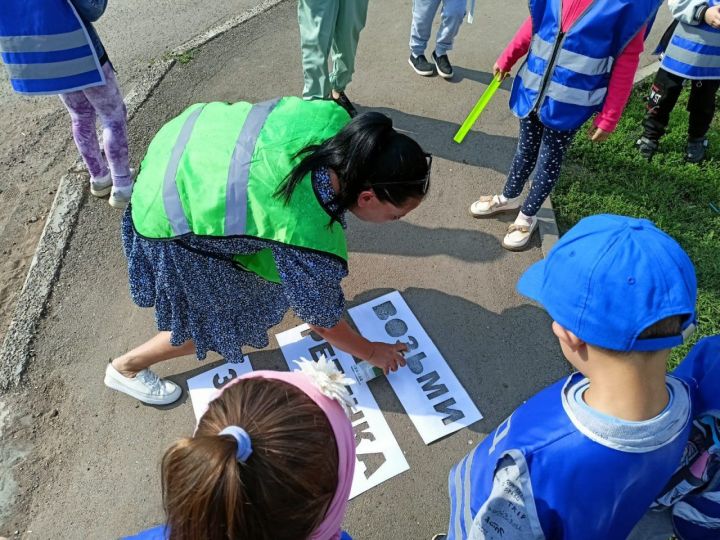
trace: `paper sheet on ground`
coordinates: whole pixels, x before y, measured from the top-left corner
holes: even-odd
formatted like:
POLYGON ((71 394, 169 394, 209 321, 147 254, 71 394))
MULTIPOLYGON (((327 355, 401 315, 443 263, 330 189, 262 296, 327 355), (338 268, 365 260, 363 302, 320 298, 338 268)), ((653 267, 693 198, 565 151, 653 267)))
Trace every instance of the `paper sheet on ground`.
POLYGON ((198 421, 206 409, 207 405, 216 392, 230 381, 239 376, 253 371, 253 369, 248 356, 244 356, 243 362, 239 363, 226 363, 201 373, 187 380, 188 388, 195 416, 198 421))
MULTIPOLYGON (((408 470, 409 466, 399 445, 366 383, 357 383, 349 387, 354 403, 351 419, 355 438, 357 458, 350 499, 390 478, 408 470)), ((322 355, 331 360, 348 378, 353 378, 350 366, 356 362, 351 355, 334 348, 324 340, 310 331, 308 325, 305 324, 281 333, 276 336, 286 361, 291 370, 296 370, 297 366, 294 361, 301 358, 316 360, 322 355)))
POLYGON ((411 420, 426 444, 452 433, 481 419, 482 415, 445 360, 399 293, 396 291, 350 309, 349 313, 361 334, 369 340, 394 343, 398 340, 408 344, 409 350, 405 355, 408 366, 388 375, 389 381, 411 420))

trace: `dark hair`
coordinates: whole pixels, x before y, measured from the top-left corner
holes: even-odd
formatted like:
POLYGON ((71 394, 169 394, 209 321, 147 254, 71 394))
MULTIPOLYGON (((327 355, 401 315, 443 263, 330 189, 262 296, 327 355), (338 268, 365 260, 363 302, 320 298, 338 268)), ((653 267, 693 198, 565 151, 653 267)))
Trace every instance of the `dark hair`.
POLYGON ((212 401, 199 423, 195 435, 175 442, 166 452, 162 461, 162 478, 163 500, 171 540, 305 540, 321 522, 337 488, 338 476, 338 453, 333 432, 325 413, 303 392, 294 386, 281 381, 257 378, 239 381, 225 390, 220 397, 212 401), (236 459, 237 442, 231 437, 217 434, 228 425, 237 425, 246 430, 252 442, 253 452, 244 464, 236 459))
POLYGON ((391 118, 377 112, 368 112, 357 116, 337 134, 321 144, 305 147, 295 157, 303 157, 276 192, 287 203, 291 199, 294 189, 307 174, 322 167, 330 168, 337 174, 340 184, 340 191, 333 201, 340 209, 333 217, 331 221, 339 221, 339 215, 353 205, 362 191, 378 186, 374 193, 379 199, 397 205, 402 205, 411 198, 423 198, 428 188, 427 182, 429 171, 428 156, 412 138, 393 130, 391 118))
MULTIPOLYGON (((681 333, 684 321, 687 319, 687 315, 673 315, 660 320, 645 328, 639 335, 637 339, 639 340, 677 336, 681 333)), ((593 345, 593 347, 616 355, 629 356, 643 356, 647 357, 652 356, 658 351, 619 351, 593 345)))

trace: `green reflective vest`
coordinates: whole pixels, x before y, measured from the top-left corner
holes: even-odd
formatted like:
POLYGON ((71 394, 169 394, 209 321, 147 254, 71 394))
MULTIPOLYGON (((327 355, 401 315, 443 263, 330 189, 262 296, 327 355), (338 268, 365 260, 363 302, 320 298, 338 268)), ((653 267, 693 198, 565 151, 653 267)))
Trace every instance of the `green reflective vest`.
MULTIPOLYGON (((321 100, 307 101, 293 97, 285 97, 253 105, 245 102, 230 104, 217 102, 193 105, 162 127, 152 141, 143 160, 131 200, 132 219, 137 234, 148 239, 174 239, 190 234, 213 237, 245 237, 261 239, 329 254, 347 262, 346 238, 341 225, 337 223, 328 226, 329 216, 316 196, 309 173, 296 187, 289 204, 274 193, 300 159, 294 156, 306 146, 318 144, 335 135, 349 122, 348 113, 334 102, 321 100)), ((281 281, 271 251, 267 248, 255 254, 233 256, 234 262, 270 281, 281 281)))

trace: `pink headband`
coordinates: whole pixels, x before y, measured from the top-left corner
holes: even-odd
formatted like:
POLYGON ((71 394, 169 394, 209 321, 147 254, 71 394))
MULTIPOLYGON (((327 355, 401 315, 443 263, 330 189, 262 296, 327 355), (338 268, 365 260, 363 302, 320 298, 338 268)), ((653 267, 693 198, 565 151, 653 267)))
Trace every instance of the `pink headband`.
POLYGON ((338 485, 334 496, 329 506, 324 519, 311 535, 309 540, 336 540, 340 538, 341 526, 345 513, 352 484, 356 457, 355 450, 355 441, 350 421, 339 402, 323 394, 308 376, 300 372, 256 371, 238 377, 230 382, 212 399, 218 398, 224 390, 242 380, 254 378, 262 378, 282 381, 292 385, 301 390, 313 400, 326 415, 333 431, 338 449, 338 485))

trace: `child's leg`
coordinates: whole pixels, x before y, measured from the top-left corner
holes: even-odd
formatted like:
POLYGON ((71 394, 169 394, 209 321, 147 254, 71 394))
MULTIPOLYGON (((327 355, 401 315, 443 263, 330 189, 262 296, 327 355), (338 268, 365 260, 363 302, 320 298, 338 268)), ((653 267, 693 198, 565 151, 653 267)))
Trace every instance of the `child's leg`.
POLYGON ((334 29, 336 24, 338 13, 338 3, 325 0, 298 0, 298 20, 299 24, 304 82, 303 99, 324 99, 330 95, 330 86, 328 68, 328 62, 334 29))
POLYGON ((346 87, 351 81, 355 66, 355 58, 360 34, 366 23, 368 7, 368 0, 340 0, 338 13, 332 40, 332 55, 333 69, 329 76, 331 88, 339 92, 344 91, 346 87))
POLYGON ((703 80, 701 81, 692 81, 691 89, 687 109, 690 114, 689 120, 688 139, 700 139, 704 138, 711 124, 716 107, 715 96, 720 86, 720 80, 703 80))
POLYGON ((106 85, 95 87, 84 90, 85 95, 96 111, 103 127, 103 141, 106 155, 112 175, 114 187, 126 187, 131 185, 132 181, 129 167, 126 108, 113 71, 110 62, 106 62, 103 67, 106 79, 106 85))
POLYGON ((436 37, 436 43, 435 52, 438 57, 447 54, 448 51, 452 50, 454 40, 458 33, 463 21, 466 11, 466 0, 443 0, 442 16, 440 25, 436 37))
POLYGON ((413 0, 412 20, 410 41, 409 45, 413 56, 419 56, 424 54, 430 37, 433 21, 441 0, 413 0))
POLYGON ((644 131, 643 136, 653 141, 657 141, 664 135, 669 119, 670 114, 674 107, 681 92, 684 79, 681 77, 670 73, 660 68, 657 73, 651 89, 646 114, 643 123, 644 131))
POLYGON ((536 115, 532 113, 525 118, 520 119, 520 125, 519 138, 515 155, 512 164, 503 192, 503 196, 508 199, 517 198, 522 192, 523 188, 535 166, 541 144, 543 133, 545 128, 536 115))
POLYGON ((573 140, 577 130, 559 131, 545 127, 542 134, 542 143, 540 151, 538 167, 527 198, 523 204, 521 211, 524 216, 531 217, 536 215, 542 204, 549 195, 560 176, 561 168, 566 152, 573 140))
POLYGON ((60 99, 66 107, 71 117, 73 137, 79 152, 87 167, 92 180, 96 180, 104 177, 109 173, 108 168, 101 154, 96 132, 96 113, 94 108, 82 91, 60 94, 60 99))

